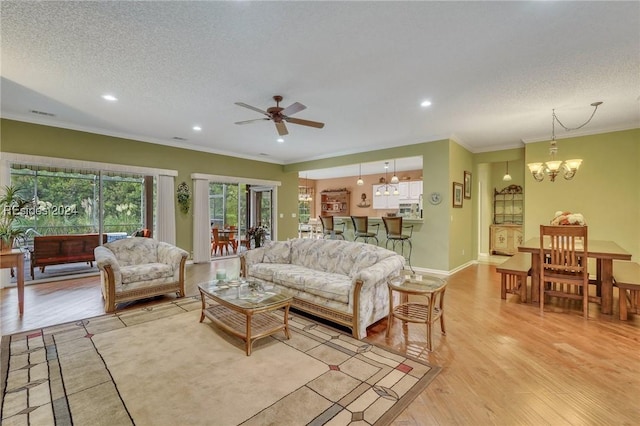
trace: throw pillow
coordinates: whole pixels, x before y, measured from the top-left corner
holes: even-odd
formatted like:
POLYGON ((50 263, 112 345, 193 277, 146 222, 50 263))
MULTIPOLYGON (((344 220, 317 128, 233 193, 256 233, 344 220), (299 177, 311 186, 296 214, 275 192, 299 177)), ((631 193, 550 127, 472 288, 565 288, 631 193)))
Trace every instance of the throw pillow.
POLYGON ((270 263, 289 264, 291 257, 291 245, 290 241, 269 241, 265 246, 264 252, 264 256, 263 263, 270 263))

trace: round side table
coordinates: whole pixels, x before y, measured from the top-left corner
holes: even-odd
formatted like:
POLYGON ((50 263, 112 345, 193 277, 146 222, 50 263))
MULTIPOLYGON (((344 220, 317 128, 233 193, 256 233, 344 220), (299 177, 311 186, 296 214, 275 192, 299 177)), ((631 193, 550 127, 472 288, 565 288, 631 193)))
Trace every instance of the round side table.
POLYGON ((444 297, 447 281, 436 276, 424 274, 406 274, 392 278, 387 281, 389 292, 389 313, 387 325, 386 336, 389 336, 393 318, 401 319, 403 322, 422 323, 426 324, 427 330, 427 349, 432 352, 432 324, 439 319, 442 334, 446 335, 444 323, 444 297), (393 291, 400 293, 400 304, 394 307, 393 291), (423 296, 425 300, 409 302, 409 295, 423 296))

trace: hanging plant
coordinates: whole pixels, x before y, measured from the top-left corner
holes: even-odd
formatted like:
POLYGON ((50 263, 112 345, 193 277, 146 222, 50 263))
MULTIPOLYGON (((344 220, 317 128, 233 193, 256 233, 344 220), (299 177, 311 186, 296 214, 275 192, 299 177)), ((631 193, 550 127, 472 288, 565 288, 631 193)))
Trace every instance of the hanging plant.
POLYGON ((185 214, 189 212, 190 204, 190 198, 191 196, 189 187, 186 182, 183 182, 178 185, 177 192, 177 200, 180 207, 181 212, 185 214))

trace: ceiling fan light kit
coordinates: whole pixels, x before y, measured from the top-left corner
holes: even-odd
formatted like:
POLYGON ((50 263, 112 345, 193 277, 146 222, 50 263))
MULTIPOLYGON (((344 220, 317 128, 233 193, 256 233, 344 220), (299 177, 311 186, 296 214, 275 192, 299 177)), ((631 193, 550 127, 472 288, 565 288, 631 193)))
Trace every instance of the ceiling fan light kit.
POLYGON ((300 103, 296 102, 285 108, 280 107, 279 103, 284 99, 279 94, 272 97, 276 101, 276 106, 270 107, 265 111, 259 108, 240 102, 236 102, 235 104, 252 110, 260 113, 266 116, 265 118, 254 119, 235 122, 235 124, 242 125, 262 121, 269 120, 274 122, 277 131, 280 136, 288 135, 288 131, 285 122, 316 128, 323 128, 325 123, 290 117, 290 116, 306 109, 306 106, 300 103))

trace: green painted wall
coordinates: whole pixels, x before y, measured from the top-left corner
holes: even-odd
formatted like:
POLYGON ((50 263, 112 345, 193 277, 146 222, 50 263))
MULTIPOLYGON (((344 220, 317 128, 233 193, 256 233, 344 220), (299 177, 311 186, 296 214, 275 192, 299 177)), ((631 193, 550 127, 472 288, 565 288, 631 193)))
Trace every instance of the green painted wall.
MULTIPOLYGON (((249 160, 185 149, 83 132, 3 119, 0 123, 1 129, 0 149, 4 152, 80 160, 177 170, 176 185, 183 181, 188 182, 192 189, 190 174, 199 173, 281 181, 282 185, 278 190, 278 206, 284 217, 278 219, 279 239, 285 239, 297 236, 297 217, 292 218, 290 213, 297 213, 297 175, 293 173, 284 173, 281 165, 249 160)), ((192 231, 193 223, 191 214, 182 214, 176 206, 176 244, 190 252, 192 248, 192 231)))
MULTIPOLYGON (((522 179, 525 195, 525 238, 537 236, 539 223, 548 223, 557 209, 583 213, 590 227, 590 234, 593 238, 614 240, 633 254, 634 261, 640 260, 640 129, 558 140, 559 159, 583 158, 584 162, 573 181, 535 182, 526 169, 526 163, 547 160, 549 143, 545 142, 528 144, 523 148, 473 154, 453 141, 443 140, 281 166, 273 164, 125 139, 2 119, 0 123, 0 151, 6 152, 177 170, 176 184, 182 181, 190 182, 191 172, 280 181, 282 185, 278 190, 278 239, 297 237, 297 171, 423 155, 424 219, 414 229, 414 249, 412 260, 413 266, 440 271, 449 271, 477 258, 479 239, 479 218, 482 207, 480 201, 495 186, 501 185, 505 161, 510 161, 509 170, 516 184, 522 179), (464 200, 462 209, 452 207, 452 182, 463 182, 464 170, 472 171, 472 198, 464 200), (438 206, 431 205, 426 199, 431 192, 441 192, 443 200, 438 206), (483 196, 478 190, 481 181, 484 185, 483 196)), ((176 211, 177 244, 191 252, 192 245, 192 217, 176 211)))
POLYGON ((527 163, 549 160, 549 141, 527 144, 520 149, 489 152, 475 155, 476 164, 488 163, 491 171, 487 180, 497 187, 502 185, 501 178, 504 173, 505 161, 510 160, 509 170, 516 185, 522 179, 525 197, 524 233, 526 239, 539 236, 539 224, 548 224, 557 210, 563 210, 582 213, 585 217, 591 238, 613 240, 632 254, 635 261, 640 261, 640 129, 627 130, 558 140, 558 159, 583 158, 583 163, 574 179, 569 181, 559 176, 553 184, 547 178, 542 182, 536 182, 528 171, 527 163))
POLYGON ((450 212, 449 225, 450 230, 449 239, 449 269, 454 269, 461 266, 475 258, 473 251, 474 231, 473 222, 474 204, 477 199, 477 181, 473 179, 473 156, 471 152, 454 142, 450 140, 449 170, 450 194, 448 206, 450 212), (464 184, 464 171, 468 171, 472 173, 471 185, 471 199, 463 199, 463 204, 462 208, 453 208, 453 182, 464 184))
MULTIPOLYGON (((576 176, 570 182, 559 176, 553 184, 547 178, 542 182, 536 182, 528 171, 525 176, 525 238, 536 237, 539 233, 539 224, 548 224, 557 210, 562 210, 582 213, 589 227, 589 237, 595 239, 613 240, 633 255, 633 260, 640 261, 640 129, 563 139, 558 141, 558 159, 582 158, 583 162, 576 176)), ((526 144, 526 163, 548 161, 549 142, 526 144)))
MULTIPOLYGON (((356 165, 360 163, 390 160, 397 158, 422 155, 423 159, 423 193, 425 197, 423 204, 423 223, 414 225, 413 236, 413 251, 411 259, 412 265, 417 267, 439 271, 447 271, 458 265, 452 266, 449 254, 451 241, 449 235, 449 219, 452 201, 451 186, 449 174, 450 164, 448 160, 451 146, 460 146, 447 140, 410 145, 394 148, 292 164, 284 166, 285 171, 300 171, 344 165, 356 165), (433 192, 441 192, 443 200, 439 205, 433 205, 428 202, 426 196, 433 192)), ((461 168, 459 180, 463 175, 463 170, 470 170, 472 160, 468 160, 464 164, 467 168, 461 168)), ((346 187, 352 192, 357 190, 354 180, 352 188, 346 187)), ((467 249, 466 256, 471 260, 471 253, 467 249)))

